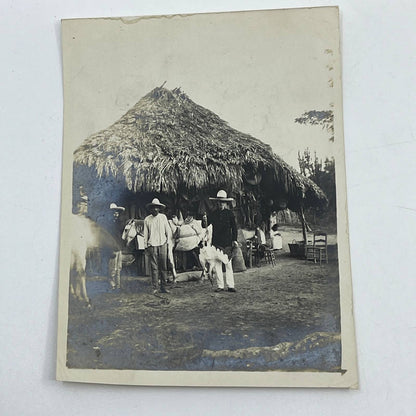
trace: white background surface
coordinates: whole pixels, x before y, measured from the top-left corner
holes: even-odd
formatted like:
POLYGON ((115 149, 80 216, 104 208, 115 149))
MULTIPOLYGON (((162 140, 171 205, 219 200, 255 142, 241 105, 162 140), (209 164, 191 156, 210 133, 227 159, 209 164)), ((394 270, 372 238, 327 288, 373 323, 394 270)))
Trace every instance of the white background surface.
POLYGON ((415 159, 416 153, 416 4, 413 0, 277 1, 117 1, 0 1, 0 55, 1 219, 0 370, 0 415, 135 415, 139 414, 164 415, 267 415, 278 414, 301 415, 414 415, 416 379, 415 268, 416 226, 415 159), (62 129, 62 90, 60 36, 60 18, 122 16, 333 5, 340 7, 343 63, 345 137, 351 248, 360 384, 359 391, 303 389, 234 389, 156 388, 89 385, 62 383, 54 381, 58 277, 58 254, 62 129))

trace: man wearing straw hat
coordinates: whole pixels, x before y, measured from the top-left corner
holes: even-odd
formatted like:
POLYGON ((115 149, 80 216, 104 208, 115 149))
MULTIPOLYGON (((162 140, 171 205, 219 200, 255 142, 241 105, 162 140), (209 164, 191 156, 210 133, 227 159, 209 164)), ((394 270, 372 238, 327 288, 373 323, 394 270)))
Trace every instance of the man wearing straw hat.
MULTIPOLYGON (((122 250, 115 250, 109 260, 108 266, 109 272, 109 278, 110 284, 112 289, 120 289, 121 283, 122 257, 122 250)), ((124 226, 120 219, 120 213, 124 212, 125 208, 114 203, 110 203, 110 209, 112 212, 112 218, 110 228, 111 233, 118 243, 122 246, 121 236, 124 226)))
POLYGON ((171 238, 171 230, 166 215, 159 211, 167 207, 156 198, 150 203, 145 206, 150 210, 151 214, 146 217, 144 221, 144 242, 145 252, 148 256, 150 263, 153 293, 158 294, 158 282, 160 277, 160 293, 168 293, 165 287, 167 277, 168 244, 170 244, 171 238))
MULTIPOLYGON (((231 210, 228 209, 228 204, 233 201, 233 198, 228 198, 227 194, 224 190, 220 190, 215 198, 209 198, 218 202, 218 209, 208 216, 208 225, 212 224, 212 245, 219 249, 223 250, 228 256, 230 260, 225 266, 225 278, 228 289, 228 292, 236 292, 235 288, 234 281, 231 257, 232 247, 238 245, 237 240, 237 227, 235 218, 231 210)), ((215 271, 217 282, 217 287, 216 292, 224 292, 224 282, 222 266, 222 262, 216 262, 215 267, 215 271)))

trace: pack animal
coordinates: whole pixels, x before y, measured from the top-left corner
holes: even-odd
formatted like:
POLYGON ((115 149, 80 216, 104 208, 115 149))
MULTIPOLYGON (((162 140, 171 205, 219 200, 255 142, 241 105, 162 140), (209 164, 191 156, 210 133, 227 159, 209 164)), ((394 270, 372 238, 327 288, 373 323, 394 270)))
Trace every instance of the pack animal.
POLYGON ((107 248, 111 250, 115 250, 120 249, 117 243, 112 236, 96 223, 89 219, 81 215, 72 215, 71 222, 71 249, 70 272, 70 293, 78 300, 85 303, 89 309, 91 306, 91 301, 88 295, 86 285, 86 262, 88 250, 94 248, 107 248))
POLYGON ((209 279, 212 285, 214 283, 212 278, 213 274, 213 270, 215 269, 215 265, 219 262, 225 264, 229 263, 230 259, 227 254, 226 254, 221 250, 211 245, 210 245, 200 247, 199 254, 199 261, 201 265, 203 270, 202 275, 202 281, 209 279))

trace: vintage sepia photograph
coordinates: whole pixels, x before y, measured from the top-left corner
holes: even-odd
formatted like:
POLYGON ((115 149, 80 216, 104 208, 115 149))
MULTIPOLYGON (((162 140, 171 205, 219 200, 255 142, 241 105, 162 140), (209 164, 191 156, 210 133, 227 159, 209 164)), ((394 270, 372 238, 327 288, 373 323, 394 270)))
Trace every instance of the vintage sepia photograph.
POLYGON ((57 376, 58 380, 118 384, 179 386, 358 387, 352 303, 342 109, 341 56, 338 7, 124 18, 62 20, 64 122, 57 376))

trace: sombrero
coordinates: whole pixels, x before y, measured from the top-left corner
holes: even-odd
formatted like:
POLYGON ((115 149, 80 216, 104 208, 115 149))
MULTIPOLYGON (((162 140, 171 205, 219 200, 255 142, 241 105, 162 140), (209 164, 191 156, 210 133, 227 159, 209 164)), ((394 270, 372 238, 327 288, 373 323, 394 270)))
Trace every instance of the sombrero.
POLYGON ((223 190, 219 190, 216 197, 212 197, 208 198, 211 200, 215 200, 219 201, 228 202, 234 201, 234 199, 233 198, 229 198, 227 197, 227 193, 223 190))
POLYGON ((158 198, 154 198, 151 203, 149 203, 145 206, 148 208, 150 208, 154 206, 161 208, 166 208, 166 205, 165 205, 161 203, 160 202, 158 198))
POLYGON ((117 206, 117 204, 113 203, 110 204, 110 209, 116 210, 119 211, 125 211, 125 208, 121 206, 117 206))

